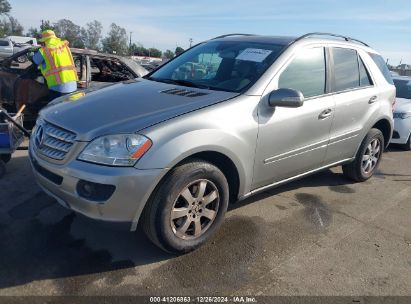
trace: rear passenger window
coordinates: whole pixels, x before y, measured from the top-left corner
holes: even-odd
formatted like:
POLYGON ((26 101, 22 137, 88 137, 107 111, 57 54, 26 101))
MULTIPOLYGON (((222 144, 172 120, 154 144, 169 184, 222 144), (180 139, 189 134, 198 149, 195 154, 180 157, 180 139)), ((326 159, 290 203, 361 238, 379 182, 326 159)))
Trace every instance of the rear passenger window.
POLYGON ((326 79, 326 74, 324 48, 314 48, 305 50, 304 50, 293 59, 292 61, 282 73, 279 78, 278 87, 281 88, 288 88, 298 90, 302 92, 305 98, 321 95, 325 93, 326 79))
POLYGON ((354 88, 359 87, 360 82, 360 78, 358 65, 357 52, 351 49, 337 48, 332 48, 332 51, 334 63, 335 85, 334 91, 336 92, 354 88))
POLYGON ((380 70, 387 82, 391 84, 394 84, 389 70, 384 60, 380 55, 372 53, 368 53, 380 70))
POLYGON ((369 75, 368 71, 367 71, 363 62, 361 58, 359 56, 358 58, 359 62, 360 80, 360 86, 363 87, 372 85, 372 82, 369 75))

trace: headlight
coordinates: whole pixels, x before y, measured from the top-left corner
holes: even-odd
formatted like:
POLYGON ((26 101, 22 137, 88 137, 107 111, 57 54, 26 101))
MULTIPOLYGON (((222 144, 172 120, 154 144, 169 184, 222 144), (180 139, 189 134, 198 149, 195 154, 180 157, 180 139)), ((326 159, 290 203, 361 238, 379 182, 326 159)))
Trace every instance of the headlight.
POLYGON ((411 112, 397 112, 393 114, 393 117, 396 118, 405 119, 411 117, 411 112))
POLYGON ((100 137, 90 142, 79 156, 78 159, 84 161, 113 166, 132 166, 136 163, 138 159, 142 157, 146 151, 148 151, 152 144, 151 140, 141 135, 133 134, 121 134, 117 135, 111 135, 100 137))

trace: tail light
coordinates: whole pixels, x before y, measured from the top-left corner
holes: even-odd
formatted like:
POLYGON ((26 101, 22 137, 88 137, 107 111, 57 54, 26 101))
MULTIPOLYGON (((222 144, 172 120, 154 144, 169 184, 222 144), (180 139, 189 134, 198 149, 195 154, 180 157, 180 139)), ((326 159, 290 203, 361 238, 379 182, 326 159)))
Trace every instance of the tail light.
POLYGON ((395 96, 394 96, 391 101, 392 112, 394 113, 395 110, 396 100, 395 96))

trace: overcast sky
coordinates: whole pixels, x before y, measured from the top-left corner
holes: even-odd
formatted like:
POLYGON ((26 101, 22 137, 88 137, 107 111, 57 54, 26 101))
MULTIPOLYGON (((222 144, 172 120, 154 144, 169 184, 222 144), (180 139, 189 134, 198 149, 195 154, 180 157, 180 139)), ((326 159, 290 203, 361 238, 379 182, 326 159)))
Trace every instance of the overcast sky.
POLYGON ((245 33, 293 36, 315 31, 330 32, 351 36, 364 41, 380 52, 392 64, 399 64, 400 60, 404 63, 411 63, 411 0, 313 0, 309 1, 275 0, 248 1, 242 0, 208 0, 198 1, 166 0, 144 1, 120 0, 73 0, 67 1, 33 0, 9 0, 13 8, 11 14, 19 20, 26 30, 31 26, 38 27, 42 19, 54 22, 65 17, 82 26, 95 19, 103 23, 105 33, 113 22, 127 29, 128 34, 132 30, 132 41, 141 43, 146 47, 155 47, 162 50, 169 49, 174 50, 177 45, 187 48, 189 44, 189 38, 193 38, 194 43, 226 33, 245 33))

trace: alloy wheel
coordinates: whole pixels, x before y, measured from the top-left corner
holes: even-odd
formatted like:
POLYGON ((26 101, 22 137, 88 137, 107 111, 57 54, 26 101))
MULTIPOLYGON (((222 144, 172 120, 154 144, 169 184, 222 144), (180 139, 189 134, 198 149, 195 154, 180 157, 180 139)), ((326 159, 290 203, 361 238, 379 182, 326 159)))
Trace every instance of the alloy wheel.
POLYGON ((191 183, 182 190, 175 201, 171 213, 171 225, 173 233, 178 237, 186 240, 189 239, 195 239, 201 236, 208 230, 215 220, 219 209, 219 204, 220 198, 218 189, 212 181, 205 179, 200 179, 191 183))
POLYGON ((377 164, 381 154, 381 145, 380 141, 376 138, 374 138, 368 145, 362 158, 362 162, 361 166, 362 170, 365 174, 369 174, 373 171, 377 164))

